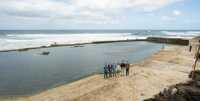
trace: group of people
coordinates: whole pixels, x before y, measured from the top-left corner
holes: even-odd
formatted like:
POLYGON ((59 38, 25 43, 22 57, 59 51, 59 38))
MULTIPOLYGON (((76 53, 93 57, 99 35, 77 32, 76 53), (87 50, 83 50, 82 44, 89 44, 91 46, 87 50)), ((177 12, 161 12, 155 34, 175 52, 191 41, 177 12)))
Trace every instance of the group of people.
POLYGON ((129 71, 130 65, 127 61, 126 63, 124 62, 120 63, 106 64, 104 67, 104 78, 115 77, 122 76, 126 75, 127 77, 129 75, 129 71))

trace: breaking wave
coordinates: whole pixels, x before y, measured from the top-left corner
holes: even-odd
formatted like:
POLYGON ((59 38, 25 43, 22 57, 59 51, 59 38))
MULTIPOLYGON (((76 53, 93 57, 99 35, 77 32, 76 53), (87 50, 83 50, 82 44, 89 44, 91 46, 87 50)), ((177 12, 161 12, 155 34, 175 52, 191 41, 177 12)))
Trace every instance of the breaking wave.
POLYGON ((144 37, 133 35, 130 33, 94 33, 89 33, 71 34, 48 34, 44 33, 46 34, 7 34, 6 37, 0 38, 0 50, 6 50, 15 49, 28 48, 44 46, 47 46, 56 42, 58 44, 69 44, 84 43, 88 43, 96 41, 108 41, 119 40, 136 39, 144 39, 147 37, 144 37))

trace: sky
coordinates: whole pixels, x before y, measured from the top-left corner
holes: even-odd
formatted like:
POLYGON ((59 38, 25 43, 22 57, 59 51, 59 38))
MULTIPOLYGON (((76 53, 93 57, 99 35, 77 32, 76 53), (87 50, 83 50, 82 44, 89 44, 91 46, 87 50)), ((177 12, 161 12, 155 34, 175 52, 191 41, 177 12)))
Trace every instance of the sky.
POLYGON ((194 29, 200 29, 200 0, 0 0, 0 29, 4 30, 5 29, 26 29, 24 30, 31 29, 177 29, 181 30, 194 29))

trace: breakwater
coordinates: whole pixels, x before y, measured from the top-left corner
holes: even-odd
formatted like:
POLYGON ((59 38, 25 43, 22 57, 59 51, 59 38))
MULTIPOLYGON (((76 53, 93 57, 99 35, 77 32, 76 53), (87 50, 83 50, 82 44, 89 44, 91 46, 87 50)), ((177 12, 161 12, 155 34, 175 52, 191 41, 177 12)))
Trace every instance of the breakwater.
POLYGON ((185 46, 189 44, 189 39, 177 38, 169 38, 155 37, 149 37, 145 40, 148 41, 157 43, 161 43, 174 44, 181 45, 185 45, 185 46))

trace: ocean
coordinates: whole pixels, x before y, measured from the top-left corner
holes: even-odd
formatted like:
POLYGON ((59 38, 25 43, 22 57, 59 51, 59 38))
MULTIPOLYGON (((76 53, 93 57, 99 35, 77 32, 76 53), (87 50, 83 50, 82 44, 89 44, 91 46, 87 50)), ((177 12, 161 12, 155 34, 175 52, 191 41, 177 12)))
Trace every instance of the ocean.
POLYGON ((28 48, 44 46, 48 46, 56 42, 58 44, 66 44, 85 43, 89 43, 95 41, 107 41, 118 40, 137 39, 144 39, 150 36, 165 37, 172 37, 191 38, 200 35, 200 31, 196 30, 0 30, 0 51, 3 50, 11 50, 15 49, 28 48))

